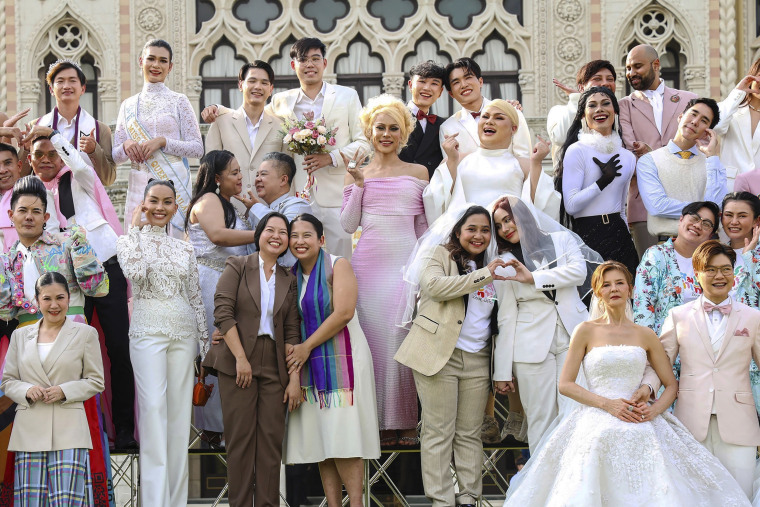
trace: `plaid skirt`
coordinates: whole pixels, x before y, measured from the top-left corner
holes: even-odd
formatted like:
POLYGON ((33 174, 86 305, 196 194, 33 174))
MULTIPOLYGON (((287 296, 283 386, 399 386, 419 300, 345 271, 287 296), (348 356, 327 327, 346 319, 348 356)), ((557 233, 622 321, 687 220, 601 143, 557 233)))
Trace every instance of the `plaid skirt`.
POLYGON ((15 452, 14 489, 14 505, 25 507, 68 506, 93 506, 89 464, 89 450, 81 448, 54 451, 32 452, 15 452))

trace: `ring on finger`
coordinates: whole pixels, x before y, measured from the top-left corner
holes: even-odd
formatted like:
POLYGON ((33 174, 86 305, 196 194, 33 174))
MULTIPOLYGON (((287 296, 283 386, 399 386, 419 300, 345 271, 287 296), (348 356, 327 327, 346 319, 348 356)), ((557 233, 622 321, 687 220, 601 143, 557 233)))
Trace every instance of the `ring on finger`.
POLYGON ((634 408, 632 405, 628 405, 627 409, 629 412, 633 412, 634 408))
POLYGON ((349 169, 353 169, 356 168, 357 164, 356 161, 353 160, 349 162, 348 167, 349 169))

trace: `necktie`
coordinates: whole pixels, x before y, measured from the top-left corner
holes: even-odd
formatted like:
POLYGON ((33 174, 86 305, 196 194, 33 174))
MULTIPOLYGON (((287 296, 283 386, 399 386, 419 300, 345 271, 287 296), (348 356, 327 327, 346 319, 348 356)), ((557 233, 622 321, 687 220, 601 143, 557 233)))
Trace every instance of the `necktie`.
POLYGON ((416 117, 418 121, 420 121, 424 119, 428 121, 429 123, 434 124, 437 118, 437 115, 433 114, 425 114, 422 110, 418 110, 416 114, 416 117))
POLYGON ((732 307, 732 303, 728 303, 723 305, 714 305, 707 301, 703 301, 703 307, 704 311, 708 314, 714 310, 718 310, 721 314, 725 315, 729 315, 732 307))
POLYGON ((676 152, 682 159, 688 159, 694 154, 690 151, 680 151, 676 152))
POLYGON ((477 120, 480 117, 481 113, 479 112, 471 112, 472 117, 477 120))

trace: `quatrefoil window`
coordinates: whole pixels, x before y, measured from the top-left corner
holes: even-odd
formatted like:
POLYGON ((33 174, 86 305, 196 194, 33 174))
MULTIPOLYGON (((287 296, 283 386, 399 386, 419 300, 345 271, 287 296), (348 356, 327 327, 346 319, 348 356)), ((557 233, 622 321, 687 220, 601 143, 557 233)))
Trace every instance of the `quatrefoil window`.
POLYGON ((383 27, 390 31, 394 31, 398 30, 402 27, 405 18, 413 15, 417 10, 417 3, 411 0, 370 0, 367 5, 367 9, 371 15, 380 19, 383 27))
POLYGON ((471 0, 467 1, 457 0, 437 0, 435 3, 436 10, 442 15, 448 17, 451 24, 454 28, 461 30, 468 28, 471 24, 474 16, 481 13, 485 8, 485 2, 482 0, 471 0))
POLYGON ((54 44, 60 51, 68 53, 73 53, 79 50, 85 43, 84 39, 85 35, 79 26, 73 22, 63 22, 55 31, 55 40, 54 44))
POLYGON ((233 15, 237 18, 246 22, 246 25, 249 31, 255 34, 263 34, 268 28, 270 22, 280 17, 283 11, 282 4, 277 0, 241 0, 233 6, 233 15))
POLYGON ((306 0, 301 5, 301 11, 304 17, 313 21, 316 28, 323 33, 328 33, 335 29, 338 19, 345 17, 349 12, 349 6, 347 0, 306 0))

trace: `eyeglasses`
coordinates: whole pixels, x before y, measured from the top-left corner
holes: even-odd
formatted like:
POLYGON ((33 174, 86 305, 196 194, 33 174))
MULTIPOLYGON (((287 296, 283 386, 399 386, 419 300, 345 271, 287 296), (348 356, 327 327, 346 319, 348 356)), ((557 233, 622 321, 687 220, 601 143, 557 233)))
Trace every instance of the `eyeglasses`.
POLYGON ((734 272, 733 268, 729 266, 724 266, 719 268, 713 267, 709 267, 705 268, 703 272, 706 276, 710 278, 714 278, 719 272, 725 277, 733 276, 734 272))
POLYGON ((54 161, 58 159, 59 155, 56 151, 45 152, 41 151, 34 151, 31 156, 35 159, 41 159, 45 157, 50 161, 54 161))
POLYGON ((296 58, 297 61, 302 64, 311 63, 316 66, 320 64, 323 60, 323 56, 314 56, 310 57, 300 57, 296 58))
POLYGON ((699 224, 704 229, 714 230, 714 224, 711 220, 702 218, 696 213, 692 213, 687 215, 686 215, 689 219, 692 224, 699 224))

